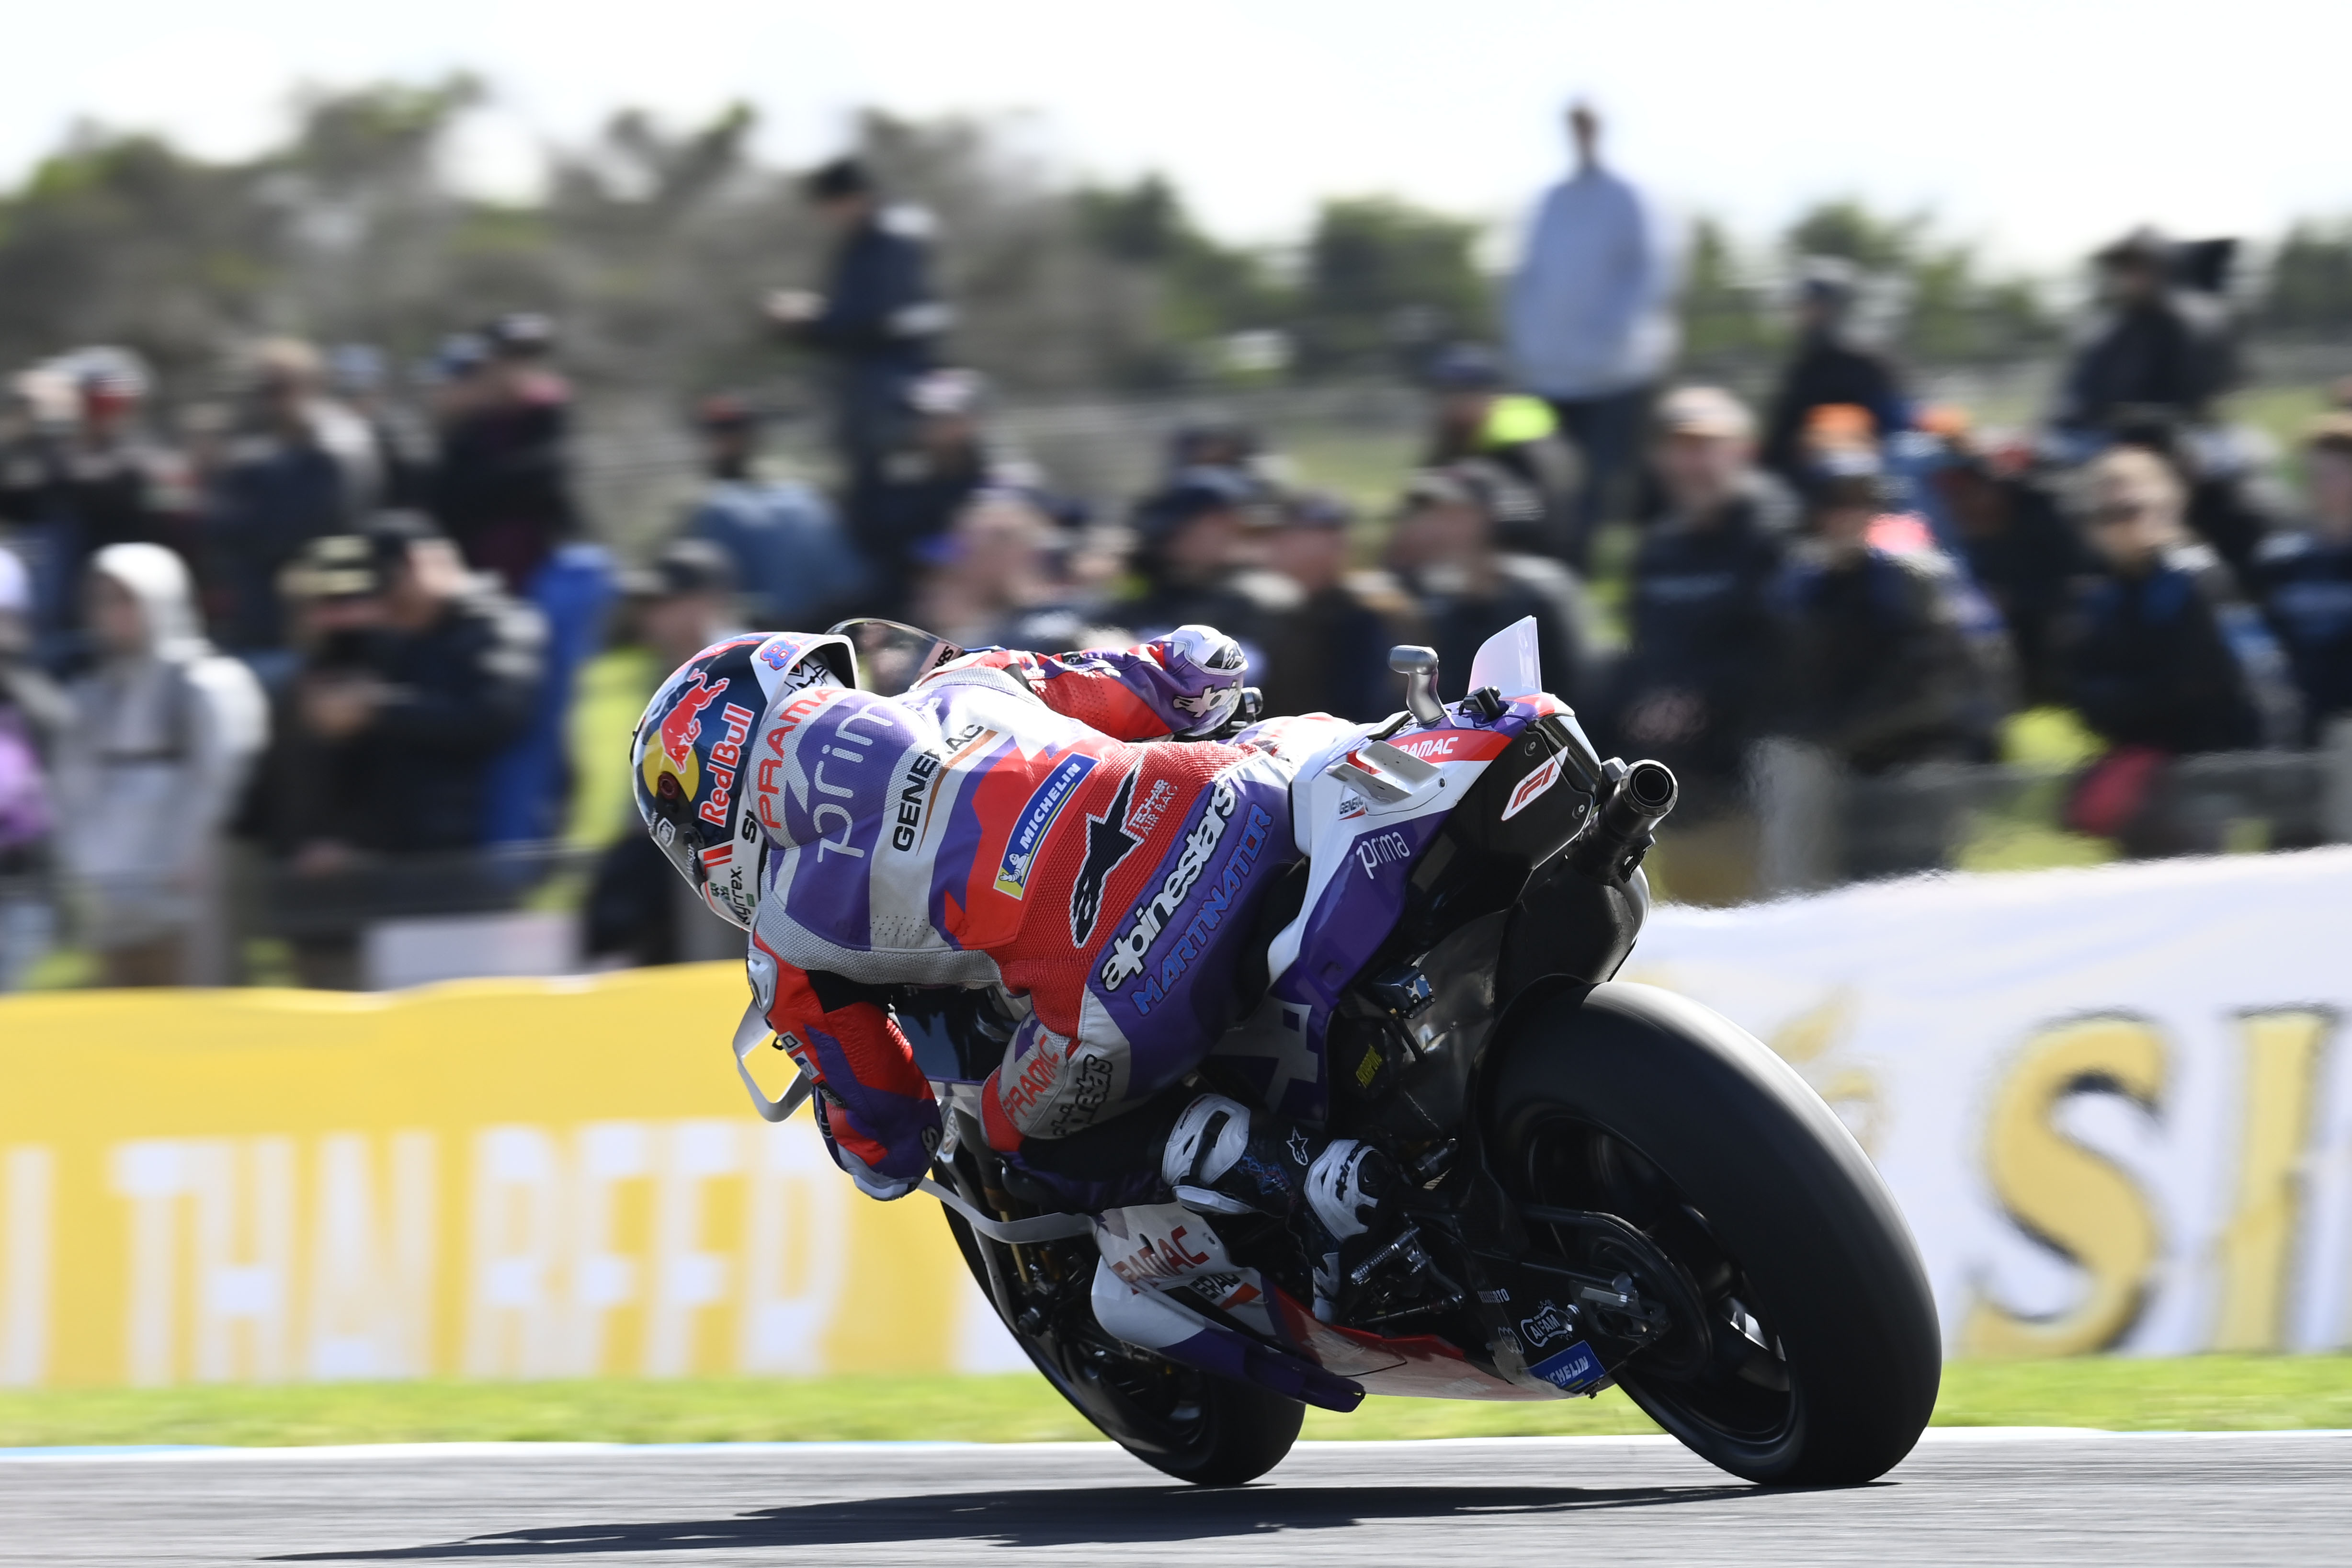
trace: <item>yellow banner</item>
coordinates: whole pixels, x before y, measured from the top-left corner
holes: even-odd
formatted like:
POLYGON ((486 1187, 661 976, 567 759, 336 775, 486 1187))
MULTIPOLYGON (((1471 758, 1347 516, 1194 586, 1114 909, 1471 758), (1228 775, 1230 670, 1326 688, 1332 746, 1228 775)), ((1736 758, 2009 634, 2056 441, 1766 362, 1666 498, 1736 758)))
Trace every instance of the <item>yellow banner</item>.
POLYGON ((710 963, 572 981, 463 983, 388 996, 251 991, 69 994, 0 999, 0 1386, 447 1375, 513 1377, 1001 1368, 1009 1348, 929 1198, 874 1204, 835 1171, 806 1113, 773 1128, 750 1115, 726 1052, 747 994, 740 965, 710 963))

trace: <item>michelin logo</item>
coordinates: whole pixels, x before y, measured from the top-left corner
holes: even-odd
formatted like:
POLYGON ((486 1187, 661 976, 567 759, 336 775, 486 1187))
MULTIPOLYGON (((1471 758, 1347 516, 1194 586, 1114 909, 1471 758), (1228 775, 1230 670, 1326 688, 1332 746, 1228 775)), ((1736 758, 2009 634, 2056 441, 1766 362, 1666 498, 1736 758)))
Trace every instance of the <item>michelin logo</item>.
POLYGON ((1528 1369, 1534 1374, 1570 1394, 1581 1393, 1592 1388, 1603 1380, 1606 1374, 1598 1358, 1584 1342, 1580 1342, 1557 1353, 1533 1364, 1528 1369))
POLYGON ((1038 784, 1017 816, 993 883, 998 892, 1017 900, 1023 898, 1037 856, 1051 827, 1098 760, 1082 753, 1073 753, 1055 765, 1038 784))

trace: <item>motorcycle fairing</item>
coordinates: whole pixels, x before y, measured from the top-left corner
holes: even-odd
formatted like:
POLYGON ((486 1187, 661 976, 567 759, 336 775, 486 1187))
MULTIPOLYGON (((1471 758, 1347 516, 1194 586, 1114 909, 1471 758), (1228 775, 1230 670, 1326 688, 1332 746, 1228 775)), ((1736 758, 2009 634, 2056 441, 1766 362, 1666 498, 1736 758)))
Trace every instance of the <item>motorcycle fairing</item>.
POLYGON ((1266 957, 1272 979, 1266 999, 1249 1021, 1219 1043, 1215 1055, 1237 1068, 1270 1110, 1311 1127, 1322 1127, 1330 1113, 1326 1046, 1329 1023, 1341 994, 1391 936, 1408 900, 1423 856, 1484 773, 1534 724, 1563 709, 1539 694, 1513 701, 1490 721, 1456 704, 1442 724, 1403 731, 1384 742, 1363 738, 1339 747, 1318 765, 1302 770, 1292 789, 1295 830, 1308 856, 1308 879, 1300 912, 1273 940, 1266 957))
POLYGON ((1228 1376, 1228 1365, 1247 1364, 1252 1378, 1285 1391, 1309 1368, 1361 1393, 1422 1397, 1539 1399, 1557 1396, 1549 1387, 1507 1382, 1474 1365, 1458 1348, 1433 1335, 1389 1338, 1324 1322, 1256 1269, 1233 1262, 1208 1216, 1172 1204, 1111 1208, 1098 1217, 1096 1237, 1100 1257, 1092 1294, 1098 1322, 1118 1338, 1228 1376))

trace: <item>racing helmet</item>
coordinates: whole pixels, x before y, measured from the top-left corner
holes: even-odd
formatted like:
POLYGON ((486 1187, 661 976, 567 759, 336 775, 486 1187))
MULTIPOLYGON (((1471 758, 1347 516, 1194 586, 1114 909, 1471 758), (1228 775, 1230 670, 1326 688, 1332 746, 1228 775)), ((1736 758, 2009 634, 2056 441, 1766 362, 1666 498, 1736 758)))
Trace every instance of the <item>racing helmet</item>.
POLYGON ((770 703, 780 692, 856 685, 856 672, 851 643, 839 635, 747 634, 720 641, 693 656, 662 684, 636 726, 632 745, 632 787, 638 812, 657 847, 715 913, 749 930, 760 901, 761 838, 756 816, 744 807, 757 729, 770 703))

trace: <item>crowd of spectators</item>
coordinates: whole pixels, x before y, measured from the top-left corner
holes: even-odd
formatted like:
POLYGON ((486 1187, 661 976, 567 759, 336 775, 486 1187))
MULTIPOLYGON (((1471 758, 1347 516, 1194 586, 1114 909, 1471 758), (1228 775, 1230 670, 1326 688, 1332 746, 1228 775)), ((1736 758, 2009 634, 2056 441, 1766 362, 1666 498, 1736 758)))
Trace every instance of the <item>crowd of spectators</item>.
MULTIPOLYGON (((571 781, 564 725, 573 678, 601 643, 616 575, 604 550, 584 539, 564 467, 570 390, 553 369, 551 323, 519 314, 450 339, 428 368, 418 405, 394 398, 374 353, 265 340, 239 356, 225 395, 158 411, 142 362, 121 349, 79 350, 15 378, 0 442, 0 984, 17 981, 65 925, 111 984, 223 982, 242 973, 234 884, 317 885, 322 908, 385 860, 541 843, 560 831, 571 781)), ((353 983, 359 928, 331 915, 288 931, 298 974, 319 984, 353 983)))
MULTIPOLYGON (((1081 504, 999 437, 984 378, 947 361, 949 310, 931 289, 928 225, 846 161, 818 172, 809 194, 838 240, 826 286, 766 301, 778 344, 822 361, 833 380, 835 484, 789 478, 766 453, 772 412, 750 395, 714 394, 692 407, 700 487, 644 562, 618 563, 592 538, 569 472, 571 395, 549 320, 516 314, 450 338, 408 386, 371 350, 265 341, 244 353, 229 395, 162 418, 135 355, 80 350, 16 378, 0 441, 0 991, 14 986, 68 927, 109 984, 218 983, 239 975, 231 885, 257 886, 304 983, 360 984, 360 908, 405 888, 408 910, 509 906, 576 815, 569 726, 584 671, 602 650, 634 648, 636 689, 722 635, 877 615, 912 620, 958 644, 1066 650, 1209 622, 1243 641, 1269 710, 1381 720, 1399 704, 1387 649, 1426 643, 1456 684, 1487 637, 1532 616, 1549 686, 1573 703, 1605 751, 1659 757, 1683 780, 1677 833, 1724 847, 1712 869, 1676 862, 1685 896, 1752 893, 1752 788, 1759 747, 1791 744, 1853 775, 2000 756, 2005 719, 2032 704, 2069 707, 2104 750, 2069 797, 2068 825, 2160 851, 2146 806, 2170 757, 2310 742, 2352 706, 2352 411, 2312 428, 2300 517, 2231 443, 2213 407, 2234 363, 2211 251, 2137 233, 2099 258, 2106 289, 2044 428, 1998 440, 1911 396, 1900 370, 1853 331, 1858 272, 1821 258, 1797 279, 1795 347, 1763 418, 1724 387, 1674 384, 1673 251, 1651 202, 1600 161, 1598 120, 1577 111, 1575 172, 1544 199, 1495 345, 1454 342, 1426 365, 1427 431, 1405 482, 1370 509, 1310 485, 1253 428, 1216 417, 1175 429, 1149 492, 1114 508, 1081 504), (1615 530, 1608 572, 1593 581, 1594 542, 1615 530)), ((644 841, 611 822, 587 897, 585 948, 605 963, 723 955, 728 944, 644 841)))

